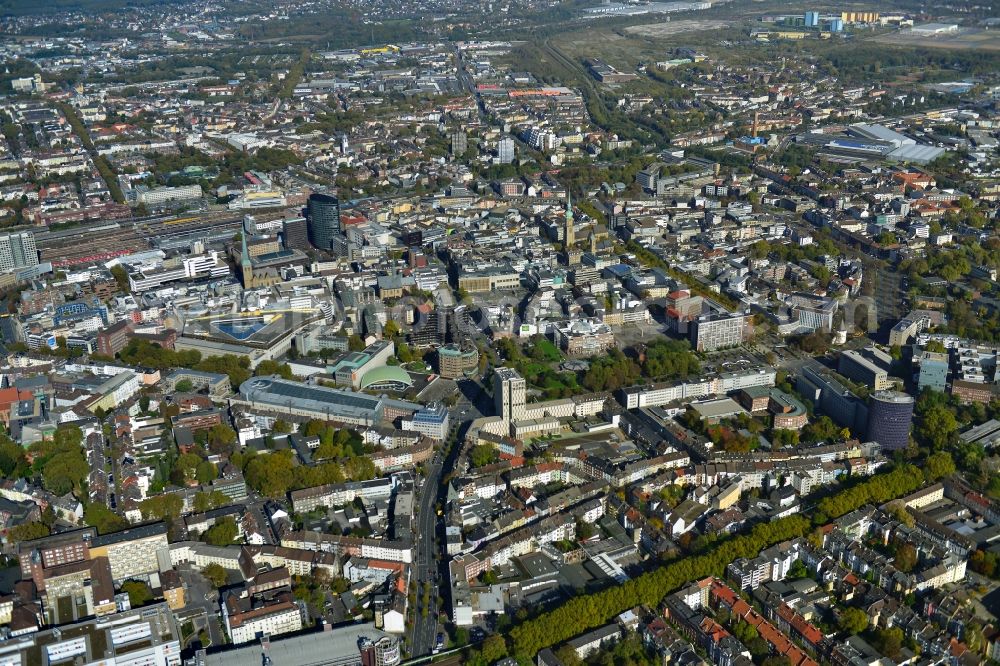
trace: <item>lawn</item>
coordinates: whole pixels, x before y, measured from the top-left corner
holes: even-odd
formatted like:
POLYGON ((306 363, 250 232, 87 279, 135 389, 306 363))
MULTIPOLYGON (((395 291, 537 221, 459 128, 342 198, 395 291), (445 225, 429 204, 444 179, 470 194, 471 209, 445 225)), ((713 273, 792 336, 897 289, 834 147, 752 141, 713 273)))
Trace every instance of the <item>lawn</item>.
POLYGON ((558 362, 563 360, 563 355, 553 342, 545 338, 539 340, 535 343, 535 347, 542 356, 542 360, 551 363, 558 362))

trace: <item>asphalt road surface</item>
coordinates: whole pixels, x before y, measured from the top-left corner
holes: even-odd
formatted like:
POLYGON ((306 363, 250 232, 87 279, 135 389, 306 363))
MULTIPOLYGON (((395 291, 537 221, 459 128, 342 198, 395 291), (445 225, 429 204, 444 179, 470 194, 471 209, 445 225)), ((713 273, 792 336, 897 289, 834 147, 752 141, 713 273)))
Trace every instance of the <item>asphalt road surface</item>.
POLYGON ((418 604, 423 595, 423 582, 431 581, 431 593, 426 616, 415 607, 411 647, 411 656, 422 656, 430 653, 435 643, 438 630, 437 617, 437 608, 439 593, 439 584, 434 580, 437 573, 435 554, 437 538, 435 504, 438 494, 442 470, 441 454, 437 454, 427 469, 427 474, 421 491, 418 518, 418 527, 414 546, 415 554, 413 572, 416 583, 418 604))

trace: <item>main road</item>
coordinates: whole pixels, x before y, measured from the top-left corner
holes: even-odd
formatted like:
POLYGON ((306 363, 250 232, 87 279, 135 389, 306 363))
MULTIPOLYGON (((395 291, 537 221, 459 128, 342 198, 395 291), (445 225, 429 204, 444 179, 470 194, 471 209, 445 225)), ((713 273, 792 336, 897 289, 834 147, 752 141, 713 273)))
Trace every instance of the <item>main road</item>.
POLYGON ((413 578, 416 582, 416 602, 412 610, 414 619, 411 625, 410 657, 419 657, 431 653, 440 629, 438 623, 438 599, 447 599, 442 592, 448 583, 443 535, 438 528, 437 502, 444 502, 447 494, 442 476, 445 469, 451 470, 455 468, 462 448, 461 443, 470 423, 492 410, 488 396, 479 382, 467 379, 457 380, 457 400, 449 409, 452 426, 447 442, 428 464, 420 493, 414 551, 413 578), (431 584, 426 617, 421 610, 424 582, 431 584), (441 564, 437 559, 437 553, 442 555, 441 564))
POLYGON ((435 556, 437 539, 436 520, 436 503, 440 487, 442 468, 442 454, 438 452, 427 467, 423 485, 420 490, 420 498, 414 547, 413 577, 416 581, 416 603, 413 609, 415 619, 412 625, 411 656, 421 656, 430 653, 436 640, 438 614, 437 609, 438 597, 437 564, 435 556), (425 615, 418 607, 423 597, 423 588, 425 581, 431 584, 431 593, 425 615))

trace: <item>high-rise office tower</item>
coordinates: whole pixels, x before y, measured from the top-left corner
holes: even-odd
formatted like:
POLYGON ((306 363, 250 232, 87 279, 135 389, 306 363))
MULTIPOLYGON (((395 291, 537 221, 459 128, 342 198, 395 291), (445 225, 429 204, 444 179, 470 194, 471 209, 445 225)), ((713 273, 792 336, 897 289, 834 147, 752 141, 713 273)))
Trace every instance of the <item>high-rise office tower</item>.
POLYGON ((526 395, 526 381, 513 368, 501 367, 496 369, 494 377, 494 397, 496 413, 506 422, 523 419, 525 415, 526 395))
POLYGON ((512 138, 508 137, 502 137, 498 143, 498 152, 497 156, 500 163, 507 164, 512 163, 514 159, 514 142, 512 138))
POLYGON ((0 235, 0 272, 11 272, 18 269, 37 265, 39 262, 33 232, 29 231, 22 231, 0 235))
POLYGON ((907 394, 889 390, 872 392, 869 397, 867 439, 879 443, 883 450, 889 451, 905 448, 909 442, 909 435, 912 425, 915 402, 914 398, 907 394))
POLYGON ((314 247, 324 250, 333 250, 334 239, 341 233, 341 211, 339 199, 333 195, 321 193, 313 193, 309 198, 307 208, 307 220, 308 240, 314 247))
POLYGON ((304 250, 309 248, 308 227, 306 219, 302 217, 296 217, 283 220, 282 235, 283 244, 286 249, 297 249, 304 250))
POLYGON ((466 132, 462 130, 456 130, 451 135, 451 152, 453 156, 458 156, 462 155, 466 152, 468 145, 468 140, 466 132))

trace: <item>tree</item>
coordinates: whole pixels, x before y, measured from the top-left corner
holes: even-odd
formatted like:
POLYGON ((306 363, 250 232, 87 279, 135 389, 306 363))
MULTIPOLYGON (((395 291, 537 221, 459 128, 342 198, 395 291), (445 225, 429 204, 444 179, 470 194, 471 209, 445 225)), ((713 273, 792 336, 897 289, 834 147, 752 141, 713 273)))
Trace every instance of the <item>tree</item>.
POLYGON ((350 351, 361 351, 365 349, 365 345, 364 341, 360 336, 356 334, 349 335, 348 346, 350 351))
POLYGON ((144 605, 153 599, 152 592, 147 584, 139 581, 127 580, 121 586, 121 592, 128 594, 129 600, 132 607, 136 608, 144 605))
POLYGON ((880 629, 874 632, 874 636, 870 642, 873 647, 885 656, 894 659, 898 656, 903 644, 904 635, 902 629, 898 627, 893 627, 886 629, 880 629))
POLYGON ((177 382, 174 388, 175 392, 184 393, 191 392, 193 388, 193 383, 189 380, 185 379, 177 382))
POLYGON ((34 464, 36 469, 41 469, 43 485, 56 495, 63 495, 73 491, 79 495, 89 474, 89 467, 81 445, 83 440, 82 432, 78 426, 60 426, 55 432, 51 440, 45 440, 32 445, 31 450, 35 457, 34 464))
POLYGON ((52 504, 47 504, 41 513, 41 522, 51 530, 56 521, 57 517, 54 508, 52 504))
POLYGON ((28 466, 26 456, 23 448, 14 442, 4 434, 0 433, 0 477, 12 479, 21 477, 27 474, 28 470, 28 466))
POLYGON ((801 439, 807 442, 816 442, 834 440, 840 436, 840 430, 832 420, 827 416, 822 416, 806 426, 802 431, 802 435, 801 439))
POLYGON ((287 380, 294 380, 295 376, 288 364, 282 364, 272 360, 265 360, 260 362, 253 373, 258 376, 263 376, 276 375, 287 380))
POLYGON ((978 621, 974 621, 966 625, 962 638, 972 653, 978 654, 984 645, 984 635, 982 626, 978 621))
POLYGON ((214 523, 202 536, 202 540, 210 545, 217 546, 222 546, 231 545, 237 537, 239 530, 235 518, 231 516, 225 516, 214 523))
POLYGON ((929 456, 926 461, 924 467, 924 472, 928 481, 932 482, 950 476, 955 473, 956 467, 952 458, 951 454, 945 451, 940 451, 929 456))
POLYGON ((865 612, 857 608, 849 607, 842 612, 838 621, 838 626, 840 630, 848 634, 855 635, 859 634, 866 630, 869 624, 869 618, 865 612))
POLYGON ((405 343, 401 343, 396 346, 396 356, 400 363, 406 364, 412 362, 414 359, 414 355, 412 349, 405 343))
POLYGON ((193 510, 198 513, 225 506, 231 503, 230 497, 218 490, 209 492, 199 492, 195 494, 193 501, 193 510))
POLYGON ((958 423, 953 412, 943 405, 933 405, 923 415, 920 420, 920 424, 916 430, 917 439, 935 451, 939 451, 947 445, 958 430, 958 423))
POLYGON ((154 495, 142 501, 139 505, 139 509, 144 519, 149 520, 172 520, 179 516, 183 508, 183 499, 178 495, 171 493, 154 495))
POLYGON ((667 562, 624 583, 590 594, 576 595, 561 605, 522 622, 510 630, 510 643, 514 657, 530 657, 542 649, 565 641, 609 621, 617 615, 638 605, 658 606, 665 595, 694 580, 720 573, 730 562, 741 557, 754 558, 764 549, 792 538, 807 536, 818 526, 867 504, 881 504, 913 492, 925 483, 921 470, 911 465, 899 464, 891 472, 880 473, 820 501, 811 518, 798 514, 755 525, 748 532, 720 540, 699 554, 667 562))
POLYGON ((770 653, 770 647, 768 642, 759 636, 756 636, 748 641, 746 645, 752 656, 756 658, 759 658, 770 653))
POLYGON ((215 464, 206 460, 198 464, 195 475, 196 480, 201 484, 206 484, 216 479, 217 477, 217 472, 215 464))
POLYGON ((918 559, 918 554, 915 547, 909 543, 904 543, 897 549, 893 564, 898 570, 907 573, 911 572, 917 563, 918 559))
POLYGON ((209 429, 207 436, 209 448, 213 453, 220 454, 226 454, 231 453, 237 441, 237 434, 231 427, 225 424, 216 424, 209 429))
POLYGON ((288 434, 292 432, 292 426, 287 422, 281 419, 276 419, 272 427, 272 432, 276 434, 288 434))
POLYGON ((377 475, 377 469, 372 461, 366 457, 350 457, 342 463, 343 473, 349 480, 358 481, 369 480, 373 478, 377 475))
POLYGON ((506 645, 502 637, 497 634, 492 634, 483 641, 480 652, 483 659, 489 664, 493 664, 507 656, 507 650, 506 645))
POLYGON ((483 444, 473 447, 470 453, 470 462, 474 468, 482 467, 493 463, 497 458, 495 449, 489 445, 483 444))
POLYGON ((126 529, 130 526, 130 522, 123 517, 115 513, 103 504, 95 503, 89 503, 84 512, 84 522, 88 525, 95 527, 101 535, 126 529))
POLYGON ((787 578, 792 579, 800 579, 809 577, 809 570, 801 559, 796 559, 789 569, 787 574, 787 578))
POLYGON ((900 501, 893 501, 887 507, 887 512, 902 524, 911 528, 914 526, 915 522, 913 515, 909 513, 904 503, 900 501))
POLYGON ((9 529, 7 533, 8 542, 14 542, 29 541, 50 535, 50 529, 41 522, 32 521, 16 525, 9 529))
POLYGON ((178 476, 178 485, 182 485, 195 479, 198 467, 202 463, 202 458, 195 453, 184 453, 179 456, 175 462, 174 467, 174 471, 178 476))
POLYGON ((998 561, 1000 558, 996 553, 980 550, 976 550, 970 557, 969 562, 969 568, 982 575, 992 578, 996 576, 998 572, 998 561))
POLYGON ((786 655, 774 655, 767 657, 761 662, 761 666, 792 666, 791 659, 786 655))
POLYGON ((555 651, 555 655, 559 661, 565 666, 579 666, 583 663, 573 646, 566 644, 555 651))
POLYGON ((131 293, 131 288, 130 283, 126 269, 121 264, 117 264, 110 269, 110 272, 117 284, 118 290, 123 293, 127 294, 131 293))
POLYGON ((208 564, 202 569, 201 573, 209 582, 213 587, 217 589, 225 585, 228 580, 228 572, 220 565, 214 562, 208 564))
POLYGON ((939 353, 947 353, 947 350, 943 342, 939 340, 930 340, 925 346, 925 351, 939 353))
POLYGON ((271 454, 255 456, 244 471, 247 483, 253 488, 264 495, 273 498, 283 498, 291 487, 295 478, 290 457, 284 454, 289 452, 279 452, 271 454))

